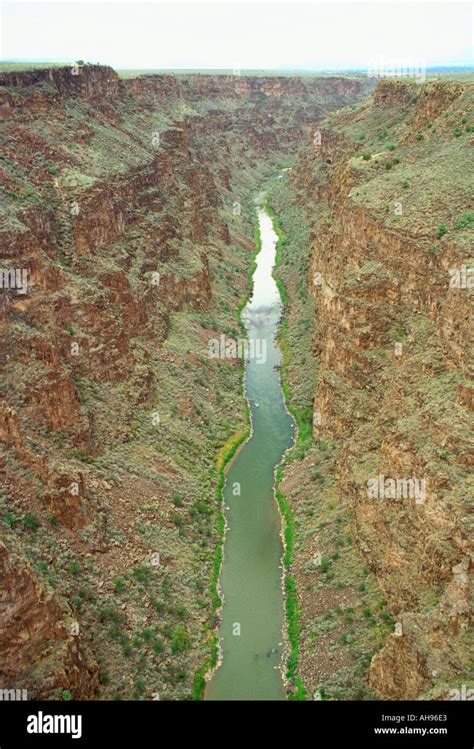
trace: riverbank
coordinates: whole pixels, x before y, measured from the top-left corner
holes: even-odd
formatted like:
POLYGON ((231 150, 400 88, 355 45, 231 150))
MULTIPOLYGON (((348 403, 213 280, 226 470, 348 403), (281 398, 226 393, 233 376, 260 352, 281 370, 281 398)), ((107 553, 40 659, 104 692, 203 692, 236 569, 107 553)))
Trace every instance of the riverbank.
MULTIPOLYGON (((223 558, 226 527, 225 517, 222 510, 223 504, 223 497, 222 492, 226 479, 226 470, 251 435, 252 427, 249 402, 245 392, 245 372, 243 366, 240 370, 240 384, 242 397, 245 398, 245 427, 232 434, 218 451, 215 464, 217 479, 215 494, 216 501, 219 509, 216 520, 216 546, 210 586, 211 598, 214 618, 219 618, 223 603, 222 594, 219 588, 219 579, 223 558)), ((206 685, 219 665, 221 660, 217 635, 214 630, 210 636, 210 653, 208 658, 196 672, 193 685, 193 700, 203 700, 205 693, 206 685)), ((240 300, 236 310, 236 316, 240 329, 246 331, 240 314, 252 295, 252 278, 256 265, 256 258, 261 248, 261 240, 258 220, 254 227, 254 249, 251 256, 251 260, 247 273, 247 290, 240 300)))
POLYGON ((283 563, 283 583, 286 617, 286 633, 289 645, 285 676, 290 700, 305 700, 306 692, 301 680, 296 674, 299 652, 300 619, 299 606, 295 580, 291 572, 295 539, 295 517, 290 503, 281 489, 281 485, 284 468, 291 463, 294 449, 311 439, 311 428, 304 413, 291 402, 291 391, 287 372, 287 368, 291 355, 291 350, 287 341, 287 317, 289 297, 284 283, 278 274, 278 269, 282 266, 285 236, 276 213, 267 201, 266 209, 272 220, 273 227, 278 239, 273 276, 277 284, 284 308, 278 331, 278 341, 282 355, 282 362, 280 370, 280 379, 286 408, 296 421, 296 439, 294 445, 288 450, 279 466, 275 470, 275 478, 274 491, 282 519, 282 540, 284 548, 283 563))
POLYGON ((295 200, 288 172, 283 179, 270 183, 268 198, 280 238, 279 264, 274 271, 288 294, 279 342, 284 358, 281 371, 286 403, 303 429, 295 445, 278 471, 276 492, 287 521, 285 566, 288 594, 286 599, 288 632, 292 642, 287 671, 291 685, 290 699, 366 699, 372 697, 366 679, 371 656, 379 650, 392 628, 392 622, 375 581, 352 543, 352 515, 339 496, 335 475, 339 449, 338 443, 312 437, 313 400, 319 369, 319 329, 309 284, 311 223, 295 200))

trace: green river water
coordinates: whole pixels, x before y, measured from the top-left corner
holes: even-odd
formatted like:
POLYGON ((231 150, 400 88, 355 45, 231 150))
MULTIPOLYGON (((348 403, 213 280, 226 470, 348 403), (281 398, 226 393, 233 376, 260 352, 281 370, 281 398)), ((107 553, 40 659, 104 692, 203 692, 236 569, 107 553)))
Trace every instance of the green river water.
POLYGON ((276 337, 282 306, 278 289, 272 275, 275 258, 277 237, 268 214, 259 207, 258 214, 261 238, 261 249, 257 256, 257 266, 253 276, 253 294, 242 315, 249 336, 250 354, 246 363, 246 393, 250 403, 253 430, 250 438, 237 454, 228 471, 223 492, 227 527, 224 544, 224 559, 219 581, 224 599, 219 637, 223 660, 207 685, 205 700, 285 700, 285 693, 281 675, 284 612, 282 588, 282 560, 281 521, 274 493, 274 470, 294 438, 294 423, 285 408, 277 365, 281 359, 276 337), (252 357, 252 340, 256 348, 252 357))

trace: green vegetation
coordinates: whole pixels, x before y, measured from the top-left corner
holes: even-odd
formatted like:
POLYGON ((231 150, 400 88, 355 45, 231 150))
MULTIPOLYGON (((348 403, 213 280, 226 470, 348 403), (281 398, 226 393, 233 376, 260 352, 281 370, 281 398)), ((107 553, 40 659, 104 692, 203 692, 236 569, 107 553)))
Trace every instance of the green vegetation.
POLYGON ((26 528, 31 530, 35 530, 39 527, 39 523, 38 519, 34 513, 29 512, 25 514, 24 520, 24 524, 26 528))
MULTIPOLYGON (((468 171, 465 166, 468 138, 462 118, 472 107, 472 86, 464 85, 450 107, 442 112, 422 132, 416 118, 424 99, 419 100, 423 88, 413 85, 413 95, 406 105, 396 104, 389 107, 365 107, 363 121, 352 122, 340 112, 333 113, 333 129, 352 142, 357 141, 362 125, 366 138, 352 162, 354 181, 352 197, 356 203, 375 213, 389 227, 398 229, 409 235, 418 236, 420 215, 424 216, 424 235, 429 245, 429 236, 436 237, 440 223, 451 229, 460 206, 469 207, 472 193, 468 171), (402 200, 400 193, 403 188, 403 213, 394 213, 393 204, 402 200), (363 153, 371 153, 370 169, 362 169, 363 153), (381 139, 384 143, 384 153, 376 150, 381 139), (453 138, 453 130, 457 121, 459 133, 453 138)), ((472 240, 465 226, 466 231, 450 232, 450 241, 468 250, 472 240)), ((322 130, 327 126, 323 121, 322 130)))
POLYGON ((462 229, 470 227, 474 225, 474 211, 465 211, 460 217, 456 223, 454 229, 462 229))
MULTIPOLYGON (((299 408, 292 402, 290 385, 288 379, 287 372, 287 368, 291 359, 291 350, 288 344, 286 332, 288 324, 286 314, 280 324, 279 337, 279 344, 282 355, 282 360, 281 381, 286 405, 288 410, 295 420, 297 425, 297 444, 302 445, 312 438, 312 411, 309 407, 303 408, 299 408)), ((285 246, 285 237, 276 214, 272 207, 267 202, 266 208, 272 220, 274 229, 278 237, 275 265, 273 276, 277 285, 284 306, 288 308, 289 297, 284 283, 279 274, 279 269, 281 268, 283 260, 283 250, 285 246)))
POLYGON ((252 280, 256 267, 256 258, 261 248, 261 242, 259 223, 256 220, 254 228, 254 249, 251 258, 251 262, 247 271, 247 289, 249 290, 244 293, 237 306, 236 313, 240 328, 245 330, 245 329, 241 320, 241 314, 250 297, 250 291, 252 284, 252 280))
POLYGON ((189 635, 183 625, 179 624, 175 629, 173 633, 171 645, 171 651, 173 654, 185 652, 189 647, 189 635))

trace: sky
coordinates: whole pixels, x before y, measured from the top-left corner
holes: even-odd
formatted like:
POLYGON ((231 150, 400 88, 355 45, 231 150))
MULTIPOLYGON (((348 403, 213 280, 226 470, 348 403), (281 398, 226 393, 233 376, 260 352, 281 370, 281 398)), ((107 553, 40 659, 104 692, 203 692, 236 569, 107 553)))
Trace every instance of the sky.
POLYGON ((167 2, 50 2, 14 0, 2 3, 0 57, 4 60, 27 60, 73 62, 80 59, 124 68, 299 69, 367 69, 372 65, 396 66, 472 65, 473 5, 461 2, 306 2, 167 2))

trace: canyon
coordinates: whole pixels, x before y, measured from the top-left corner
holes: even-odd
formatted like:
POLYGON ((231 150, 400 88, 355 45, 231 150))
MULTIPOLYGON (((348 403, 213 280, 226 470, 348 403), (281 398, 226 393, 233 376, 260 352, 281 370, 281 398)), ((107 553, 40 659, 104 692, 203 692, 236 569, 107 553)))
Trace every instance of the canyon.
POLYGON ((217 585, 222 537, 220 474, 228 454, 249 430, 240 361, 208 357, 208 341, 243 334, 238 316, 247 299, 254 255, 255 195, 263 186, 280 235, 277 276, 286 315, 280 330, 282 388, 298 427, 298 441, 277 473, 277 493, 284 524, 289 656, 286 688, 289 698, 443 698, 467 680, 470 551, 467 519, 470 458, 468 439, 472 391, 468 378, 470 288, 450 286, 450 269, 468 268, 473 216, 466 162, 472 153, 472 83, 379 81, 353 76, 141 75, 125 79, 103 65, 0 73, 0 110, 2 118, 2 270, 26 269, 27 294, 5 282, 0 292, 2 379, 0 505, 2 511, 0 633, 2 687, 27 689, 30 699, 201 699, 206 674, 214 664, 220 601, 217 585), (425 503, 368 498, 366 482, 379 476, 427 481, 425 503))

